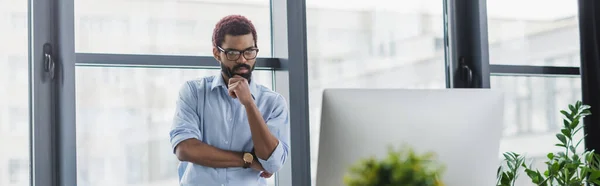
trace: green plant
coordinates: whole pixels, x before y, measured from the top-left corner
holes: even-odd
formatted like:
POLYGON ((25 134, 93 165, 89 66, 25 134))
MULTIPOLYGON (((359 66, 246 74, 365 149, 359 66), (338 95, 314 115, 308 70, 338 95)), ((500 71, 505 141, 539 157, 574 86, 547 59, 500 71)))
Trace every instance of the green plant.
POLYGON ((350 172, 344 177, 344 181, 347 186, 395 186, 399 185, 406 186, 443 186, 440 177, 444 171, 444 167, 437 162, 435 154, 431 152, 420 154, 416 153, 413 149, 405 145, 404 147, 397 151, 390 147, 388 151, 388 157, 382 160, 378 160, 372 157, 367 159, 362 160, 350 168, 350 172))
POLYGON ((520 171, 524 171, 534 184, 541 186, 552 186, 556 185, 565 186, 582 186, 586 184, 595 185, 600 185, 600 155, 592 151, 585 151, 578 154, 577 149, 583 140, 583 138, 574 144, 573 138, 577 133, 582 132, 583 126, 582 122, 584 117, 591 114, 590 110, 590 106, 582 104, 579 100, 575 105, 568 105, 568 111, 564 110, 559 111, 564 115, 562 130, 555 135, 559 142, 555 146, 563 148, 561 152, 552 152, 547 154, 547 161, 545 162, 547 169, 542 173, 538 170, 536 170, 530 165, 525 164, 525 156, 512 152, 507 152, 503 154, 505 158, 502 165, 498 168, 497 177, 497 186, 514 186, 520 171))

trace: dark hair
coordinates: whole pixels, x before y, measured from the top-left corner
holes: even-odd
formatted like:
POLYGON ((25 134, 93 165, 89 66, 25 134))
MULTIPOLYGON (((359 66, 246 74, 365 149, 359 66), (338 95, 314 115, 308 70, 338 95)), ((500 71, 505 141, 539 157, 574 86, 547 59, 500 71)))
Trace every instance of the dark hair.
POLYGON ((220 47, 223 43, 226 35, 238 36, 247 34, 252 33, 253 38, 255 47, 257 47, 257 34, 254 26, 250 20, 243 16, 239 15, 230 15, 221 19, 216 25, 214 29, 212 38, 213 46, 218 46, 220 47))

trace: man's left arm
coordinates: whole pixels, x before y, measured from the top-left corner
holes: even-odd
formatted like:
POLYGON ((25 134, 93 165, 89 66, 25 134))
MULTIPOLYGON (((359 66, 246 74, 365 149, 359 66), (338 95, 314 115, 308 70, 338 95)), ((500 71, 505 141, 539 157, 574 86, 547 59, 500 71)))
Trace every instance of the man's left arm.
POLYGON ((263 167, 268 173, 274 173, 281 169, 286 160, 289 150, 289 115, 288 113, 285 99, 280 95, 274 100, 274 108, 266 122, 264 120, 256 104, 252 101, 244 105, 247 113, 248 118, 253 141, 255 154, 263 167))

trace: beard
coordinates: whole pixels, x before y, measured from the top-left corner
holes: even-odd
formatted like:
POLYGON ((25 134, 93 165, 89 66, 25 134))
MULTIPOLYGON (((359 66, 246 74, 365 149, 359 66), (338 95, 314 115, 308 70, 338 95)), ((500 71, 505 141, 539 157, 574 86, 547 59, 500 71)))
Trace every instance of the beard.
POLYGON ((251 66, 247 64, 238 64, 231 68, 232 69, 228 68, 221 63, 221 70, 228 78, 232 78, 233 76, 238 75, 248 80, 249 83, 251 80, 252 73, 254 69, 254 66, 251 66), (235 72, 242 68, 244 68, 248 69, 248 72, 246 73, 237 73, 235 72))

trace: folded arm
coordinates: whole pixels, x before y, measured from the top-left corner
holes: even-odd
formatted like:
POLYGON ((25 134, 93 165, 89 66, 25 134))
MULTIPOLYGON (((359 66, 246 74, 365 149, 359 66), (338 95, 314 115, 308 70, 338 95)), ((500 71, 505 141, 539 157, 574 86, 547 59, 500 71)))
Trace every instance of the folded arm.
POLYGON ((218 168, 239 167, 244 167, 244 162, 242 158, 243 153, 239 152, 228 151, 219 149, 215 147, 211 146, 196 139, 188 139, 183 141, 177 145, 175 151, 177 158, 181 161, 185 161, 208 167, 218 168))
POLYGON ((267 172, 274 173, 281 169, 286 160, 289 150, 289 117, 285 100, 279 95, 274 102, 274 108, 267 121, 263 120, 262 115, 259 111, 256 105, 252 103, 245 106, 248 117, 252 138, 254 145, 255 153, 259 161, 267 172))

